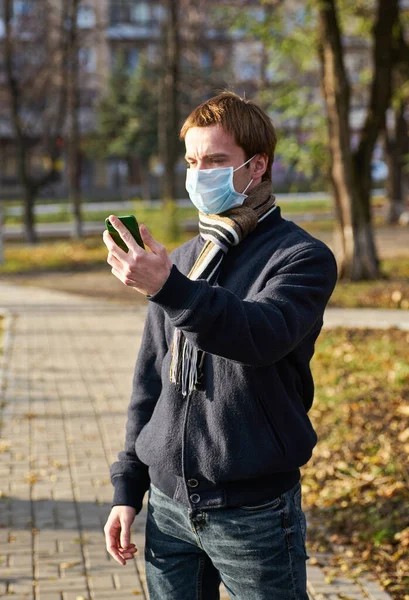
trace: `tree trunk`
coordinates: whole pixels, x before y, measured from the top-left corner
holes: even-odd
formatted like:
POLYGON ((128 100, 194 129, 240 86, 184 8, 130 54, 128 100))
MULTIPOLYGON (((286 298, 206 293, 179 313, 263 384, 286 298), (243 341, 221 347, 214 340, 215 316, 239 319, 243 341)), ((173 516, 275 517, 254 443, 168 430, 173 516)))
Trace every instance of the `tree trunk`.
POLYGON ((72 234, 74 238, 79 239, 83 237, 83 227, 81 205, 81 171, 80 130, 79 120, 80 102, 78 40, 77 19, 79 0, 72 0, 72 4, 70 40, 70 50, 71 54, 70 61, 69 90, 69 111, 71 128, 69 144, 69 166, 70 198, 73 217, 73 230, 72 234))
POLYGON ((387 206, 386 222, 389 224, 396 224, 403 209, 402 186, 402 158, 400 151, 398 140, 398 127, 402 125, 399 117, 402 110, 400 107, 400 110, 395 112, 395 126, 392 135, 386 128, 385 133, 385 143, 384 143, 386 162, 388 167, 388 175, 386 183, 386 188, 388 207, 387 206))
POLYGON ((149 164, 149 160, 144 157, 140 157, 139 164, 139 170, 141 185, 142 196, 143 200, 147 201, 151 201, 151 190, 150 179, 149 164))
POLYGON ((35 226, 34 209, 36 193, 32 186, 27 182, 24 187, 24 218, 25 240, 27 244, 32 245, 37 242, 37 235, 35 230, 35 226))
POLYGON ((178 155, 179 114, 178 105, 180 46, 179 29, 179 0, 167 0, 168 14, 166 37, 166 59, 165 73, 162 83, 162 91, 160 99, 160 151, 164 169, 162 181, 162 192, 165 211, 165 236, 169 241, 178 237, 178 231, 175 202, 176 196, 176 175, 175 171, 178 155))
POLYGON ((5 263, 4 262, 4 202, 0 200, 0 265, 5 263))
POLYGON ((374 239, 369 205, 371 185, 371 160, 375 143, 384 122, 384 115, 390 99, 390 72, 388 77, 387 66, 391 67, 392 61, 391 53, 393 25, 397 17, 397 0, 379 0, 377 20, 374 30, 374 75, 367 118, 357 152, 353 155, 351 148, 349 120, 350 108, 350 87, 344 65, 343 52, 335 0, 321 0, 318 6, 319 22, 319 53, 322 70, 321 80, 323 95, 326 103, 332 164, 331 169, 331 178, 338 221, 335 230, 335 245, 340 278, 349 278, 353 280, 372 279, 380 277, 379 264, 374 239))
POLYGON ((409 146, 408 125, 405 118, 405 102, 400 102, 398 107, 395 111, 395 116, 394 131, 392 136, 387 130, 385 136, 385 143, 386 157, 389 171, 388 175, 387 184, 388 211, 386 217, 387 224, 396 224, 399 220, 400 216, 404 210, 404 180, 405 176, 404 169, 405 158, 409 152, 409 146))

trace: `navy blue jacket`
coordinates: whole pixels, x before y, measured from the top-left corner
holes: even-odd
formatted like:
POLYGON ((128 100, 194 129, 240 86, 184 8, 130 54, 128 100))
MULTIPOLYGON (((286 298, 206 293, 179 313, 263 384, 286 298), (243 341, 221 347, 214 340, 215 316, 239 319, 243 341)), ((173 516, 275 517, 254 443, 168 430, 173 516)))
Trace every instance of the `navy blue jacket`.
POLYGON ((309 460, 317 438, 307 414, 313 402, 314 388, 310 367, 315 342, 323 324, 323 312, 336 283, 336 263, 328 247, 291 222, 283 220, 278 206, 241 244, 230 249, 224 260, 217 285, 212 287, 205 280, 191 281, 187 276, 204 244, 199 235, 172 253, 173 269, 161 290, 151 297, 143 338, 136 365, 127 422, 125 448, 111 468, 111 479, 115 488, 114 503, 133 506, 139 511, 150 481, 165 493, 188 506, 206 509, 247 504, 273 498, 296 484, 300 477, 299 468, 309 460), (193 344, 206 352, 203 389, 184 398, 169 380, 172 338, 175 327, 180 328, 193 344))

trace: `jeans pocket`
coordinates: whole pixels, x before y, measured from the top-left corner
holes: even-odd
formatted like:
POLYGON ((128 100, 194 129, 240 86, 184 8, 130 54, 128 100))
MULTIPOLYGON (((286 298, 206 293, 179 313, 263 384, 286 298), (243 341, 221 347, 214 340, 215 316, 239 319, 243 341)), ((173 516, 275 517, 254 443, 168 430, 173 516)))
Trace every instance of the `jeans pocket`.
POLYGON ((273 510, 279 507, 281 503, 282 497, 280 496, 268 501, 264 501, 263 503, 252 505, 240 505, 239 509, 250 512, 254 512, 266 510, 273 510))

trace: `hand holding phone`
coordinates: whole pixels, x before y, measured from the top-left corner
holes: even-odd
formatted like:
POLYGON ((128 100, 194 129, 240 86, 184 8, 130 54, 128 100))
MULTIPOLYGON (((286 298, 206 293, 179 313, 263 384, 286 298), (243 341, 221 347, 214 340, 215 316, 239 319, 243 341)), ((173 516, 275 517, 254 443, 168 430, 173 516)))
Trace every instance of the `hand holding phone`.
MULTIPOLYGON (((136 218, 132 215, 126 215, 124 216, 119 216, 117 217, 131 233, 138 245, 144 249, 145 247, 141 237, 138 224, 136 218)), ((115 242, 120 248, 126 252, 129 250, 118 231, 114 227, 109 220, 108 217, 105 221, 106 227, 109 233, 115 242)))
POLYGON ((143 229, 143 241, 135 217, 128 215, 124 217, 118 217, 111 215, 106 221, 107 228, 103 235, 103 240, 108 250, 107 262, 112 268, 112 274, 125 285, 135 289, 146 296, 151 296, 162 288, 172 269, 172 263, 164 246, 155 240, 146 228, 143 229), (131 234, 143 250, 138 248, 131 239, 131 234), (128 241, 128 248, 122 236, 128 241), (145 244, 150 251, 144 251, 145 244), (130 232, 123 230, 124 225, 130 232), (129 248, 134 249, 129 252, 129 248), (110 218, 115 224, 111 223, 110 218))

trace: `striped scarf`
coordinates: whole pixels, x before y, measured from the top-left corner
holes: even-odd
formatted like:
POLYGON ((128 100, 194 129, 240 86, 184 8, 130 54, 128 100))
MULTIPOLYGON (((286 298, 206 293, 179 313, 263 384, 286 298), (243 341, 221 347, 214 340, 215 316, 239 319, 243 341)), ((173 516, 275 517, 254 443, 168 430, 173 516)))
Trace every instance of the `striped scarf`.
MULTIPOLYGON (((275 198, 271 192, 271 182, 266 181, 261 183, 251 190, 243 205, 216 215, 205 215, 199 211, 199 231, 201 236, 205 241, 203 248, 188 276, 191 280, 206 279, 211 286, 217 282, 223 260, 230 247, 238 245, 242 241, 256 228, 257 224, 268 216, 275 208, 275 198)), ((205 353, 194 346, 188 341, 181 330, 175 329, 172 347, 172 356, 170 372, 170 380, 181 391, 183 396, 190 394, 201 383, 205 353)))

